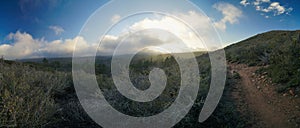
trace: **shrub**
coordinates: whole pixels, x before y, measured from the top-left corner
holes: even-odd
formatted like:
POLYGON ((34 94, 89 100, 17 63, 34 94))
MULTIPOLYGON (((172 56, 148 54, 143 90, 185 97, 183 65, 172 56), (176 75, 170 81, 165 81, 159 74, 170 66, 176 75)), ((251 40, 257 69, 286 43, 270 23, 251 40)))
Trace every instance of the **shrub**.
POLYGON ((232 78, 236 79, 240 79, 241 77, 239 73, 234 71, 232 75, 232 78))
POLYGON ((28 67, 21 64, 16 63, 9 65, 4 63, 0 63, 0 73, 1 71, 0 84, 0 127, 41 127, 47 124, 50 119, 56 111, 57 107, 52 97, 53 91, 65 85, 65 78, 66 74, 58 73, 53 73, 38 71, 28 67))

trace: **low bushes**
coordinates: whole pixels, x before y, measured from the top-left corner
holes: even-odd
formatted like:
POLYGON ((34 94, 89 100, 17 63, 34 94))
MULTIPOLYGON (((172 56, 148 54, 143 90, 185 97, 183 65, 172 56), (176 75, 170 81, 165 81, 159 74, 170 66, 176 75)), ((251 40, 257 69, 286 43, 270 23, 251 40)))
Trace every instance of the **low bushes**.
POLYGON ((66 82, 65 78, 66 74, 62 73, 52 73, 40 71, 36 71, 35 69, 29 67, 18 63, 8 64, 2 62, 0 65, 0 127, 41 127, 47 124, 52 116, 56 112, 57 106, 52 96, 55 91, 65 87, 66 86, 66 82))

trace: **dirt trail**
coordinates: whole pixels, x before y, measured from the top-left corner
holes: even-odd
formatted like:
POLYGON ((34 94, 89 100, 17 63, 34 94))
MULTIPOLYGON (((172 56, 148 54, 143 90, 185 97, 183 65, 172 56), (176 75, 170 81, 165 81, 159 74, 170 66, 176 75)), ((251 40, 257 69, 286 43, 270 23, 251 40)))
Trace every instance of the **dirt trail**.
POLYGON ((254 73, 260 67, 249 67, 245 65, 237 64, 229 64, 229 68, 231 73, 236 72, 240 75, 241 79, 239 81, 234 87, 235 88, 232 92, 231 96, 235 99, 238 109, 242 113, 250 113, 254 121, 253 127, 257 127, 280 128, 294 128, 300 127, 299 123, 300 119, 300 111, 299 107, 300 103, 299 98, 294 98, 294 96, 288 95, 282 95, 276 92, 274 86, 271 81, 264 75, 258 75, 254 73))

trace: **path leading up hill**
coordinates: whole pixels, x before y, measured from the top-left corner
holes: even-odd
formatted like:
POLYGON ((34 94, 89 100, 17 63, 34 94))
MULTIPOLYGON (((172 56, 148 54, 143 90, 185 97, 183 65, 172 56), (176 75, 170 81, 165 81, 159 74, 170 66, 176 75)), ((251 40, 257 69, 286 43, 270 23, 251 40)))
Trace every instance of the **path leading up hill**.
POLYGON ((251 113, 250 119, 254 121, 253 127, 283 128, 300 128, 300 99, 295 97, 290 94, 285 94, 283 95, 276 92, 274 85, 271 80, 266 77, 267 74, 265 73, 262 75, 255 74, 255 71, 261 67, 249 67, 245 65, 239 64, 229 64, 229 69, 231 73, 237 73, 240 75, 240 79, 238 83, 234 86, 231 95, 236 103, 238 110, 242 113, 251 113))

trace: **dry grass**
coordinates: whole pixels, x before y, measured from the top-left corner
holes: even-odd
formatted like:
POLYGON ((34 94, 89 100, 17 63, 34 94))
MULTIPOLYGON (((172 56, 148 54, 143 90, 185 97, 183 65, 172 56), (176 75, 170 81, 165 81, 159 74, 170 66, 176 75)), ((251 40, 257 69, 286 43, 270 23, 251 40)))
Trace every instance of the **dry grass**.
POLYGON ((41 127, 47 124, 52 116, 56 112, 57 106, 54 101, 52 97, 52 93, 56 90, 62 89, 65 85, 66 79, 65 74, 61 73, 55 73, 40 71, 34 69, 24 65, 16 63, 11 64, 7 64, 3 62, 0 65, 0 127, 41 127))

